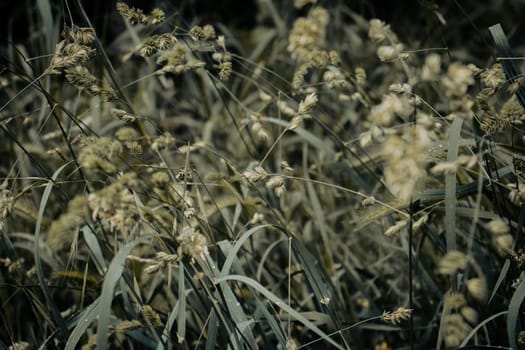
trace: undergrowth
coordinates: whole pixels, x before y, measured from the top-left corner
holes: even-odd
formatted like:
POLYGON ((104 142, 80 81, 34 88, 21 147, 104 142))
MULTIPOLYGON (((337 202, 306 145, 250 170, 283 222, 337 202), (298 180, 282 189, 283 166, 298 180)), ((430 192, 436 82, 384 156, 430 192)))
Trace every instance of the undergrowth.
MULTIPOLYGON (((521 307, 525 294, 522 239, 525 166, 521 77, 501 27, 490 27, 496 55, 473 59, 467 51, 431 46, 420 37, 403 38, 381 19, 365 17, 342 1, 295 0, 294 5, 259 0, 256 27, 238 32, 218 23, 204 23, 182 16, 168 5, 146 12, 119 2, 110 17, 120 32, 102 41, 79 2, 64 2, 62 13, 43 0, 34 9, 42 29, 26 43, 5 43, 0 62, 0 127, 2 131, 0 203, 0 280, 1 310, 0 347, 12 349, 62 348, 229 349, 416 349, 497 346, 516 349, 524 343, 521 307)), ((429 14, 444 31, 448 20, 436 4, 429 14)))

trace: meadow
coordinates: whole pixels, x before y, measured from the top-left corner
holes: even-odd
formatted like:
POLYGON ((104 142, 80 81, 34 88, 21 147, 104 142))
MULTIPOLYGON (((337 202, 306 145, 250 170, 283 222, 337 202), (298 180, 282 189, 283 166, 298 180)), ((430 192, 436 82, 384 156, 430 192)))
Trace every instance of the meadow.
POLYGON ((520 15, 525 9, 524 1, 416 1, 383 7, 376 1, 319 0, 218 2, 208 11, 201 0, 155 1, 143 9, 119 1, 102 11, 89 10, 98 2, 36 0, 16 14, 27 22, 26 33, 15 16, 4 26, 0 54, 0 348, 13 350, 48 349, 516 349, 525 348, 522 303, 525 297, 523 226, 525 219, 525 93, 521 69, 524 49, 520 15))

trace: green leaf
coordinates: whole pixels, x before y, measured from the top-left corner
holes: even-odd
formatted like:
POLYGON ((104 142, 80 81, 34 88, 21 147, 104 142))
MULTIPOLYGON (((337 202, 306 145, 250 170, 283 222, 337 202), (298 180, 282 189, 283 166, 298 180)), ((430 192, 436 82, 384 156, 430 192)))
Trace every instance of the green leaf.
POLYGON ((60 311, 51 296, 47 287, 47 283, 45 279, 40 256, 40 240, 41 226, 45 209, 54 184, 59 175, 66 166, 70 164, 70 162, 68 162, 55 171, 51 178, 46 185, 42 196, 35 227, 34 254, 35 264, 38 280, 46 301, 50 315, 53 320, 59 328, 62 335, 65 338, 67 334, 67 329, 63 320, 60 315, 60 311))
POLYGON ((338 344, 314 324, 298 312, 292 308, 284 301, 280 299, 270 291, 262 286, 261 284, 254 280, 245 276, 237 275, 229 275, 218 278, 215 283, 219 284, 226 281, 236 281, 241 282, 253 288, 267 298, 277 306, 301 323, 318 335, 323 339, 339 349, 344 350, 342 346, 338 344))
POLYGON ((103 282, 100 299, 100 310, 97 329, 97 349, 106 349, 108 345, 107 341, 111 308, 115 287, 122 275, 127 257, 133 248, 139 244, 146 243, 149 239, 149 237, 140 237, 122 247, 113 259, 103 282))
POLYGON ((252 228, 242 234, 234 246, 229 252, 223 265, 222 270, 219 275, 220 278, 230 273, 230 270, 233 262, 242 246, 253 234, 262 229, 272 225, 264 224, 266 225, 259 225, 252 228))
POLYGON ((508 309, 507 320, 507 331, 508 339, 510 346, 514 349, 518 349, 516 329, 517 330, 520 313, 521 304, 525 298, 525 273, 521 273, 520 278, 521 282, 516 289, 510 301, 508 309))
POLYGON ((184 267, 184 263, 181 261, 179 264, 178 288, 179 294, 178 307, 179 307, 177 319, 177 338, 179 343, 182 343, 184 341, 186 330, 186 295, 185 286, 184 267))
MULTIPOLYGON (((456 172, 445 175, 445 219, 447 251, 448 252, 456 250, 456 202, 456 186, 457 182, 456 177, 456 172)), ((447 160, 450 163, 455 163, 457 159, 461 131, 463 119, 457 117, 453 122, 448 131, 449 135, 448 143, 447 160)))
POLYGON ((94 302, 84 309, 82 315, 78 319, 75 327, 71 333, 66 343, 65 350, 75 350, 79 340, 83 336, 87 329, 91 324, 97 317, 99 313, 100 307, 100 296, 94 302))

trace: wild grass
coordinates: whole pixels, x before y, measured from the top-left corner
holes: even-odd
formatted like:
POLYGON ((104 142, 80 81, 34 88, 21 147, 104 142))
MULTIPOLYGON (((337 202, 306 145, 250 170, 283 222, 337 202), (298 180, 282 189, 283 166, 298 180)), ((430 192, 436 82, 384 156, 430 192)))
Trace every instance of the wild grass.
MULTIPOLYGON (((523 92, 519 67, 502 26, 490 27, 495 55, 472 59, 471 45, 459 50, 426 44, 415 29, 406 39, 381 19, 367 17, 344 1, 257 2, 259 15, 253 29, 240 31, 220 23, 204 23, 185 17, 166 4, 147 12, 119 2, 109 15, 119 32, 108 39, 93 26, 80 1, 64 4, 62 13, 43 0, 34 7, 41 30, 25 43, 5 42, 0 63, 0 128, 3 134, 0 166, 0 280, 1 310, 0 347, 12 349, 62 348, 67 349, 145 348, 150 349, 386 349, 519 348, 525 343, 521 305, 525 296, 523 272, 524 177, 523 92)), ((437 4, 432 10, 441 32, 450 21, 437 4)))

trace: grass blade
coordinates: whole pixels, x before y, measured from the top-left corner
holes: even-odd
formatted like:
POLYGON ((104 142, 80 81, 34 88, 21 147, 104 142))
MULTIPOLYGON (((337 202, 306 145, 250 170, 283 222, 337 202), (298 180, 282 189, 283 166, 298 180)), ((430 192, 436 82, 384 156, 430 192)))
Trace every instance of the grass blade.
MULTIPOLYGON (((445 219, 446 233, 447 253, 456 249, 456 210, 455 212, 456 206, 455 202, 456 200, 456 186, 457 182, 456 177, 456 172, 445 175, 445 219)), ((463 122, 462 118, 456 118, 448 130, 449 134, 447 153, 447 161, 450 163, 455 163, 457 159, 461 130, 463 122)))
POLYGON ((262 301, 256 296, 257 309, 255 314, 257 319, 258 312, 263 314, 261 315, 265 318, 273 333, 277 338, 282 348, 285 349, 286 347, 286 335, 283 329, 280 325, 280 323, 272 313, 266 305, 266 303, 262 301))
POLYGON ((525 281, 524 279, 525 273, 521 273, 520 278, 521 282, 516 289, 510 301, 508 309, 507 320, 507 329, 508 341, 510 345, 513 349, 518 349, 517 340, 517 336, 516 331, 519 325, 520 309, 524 299, 525 299, 525 281))
MULTIPOLYGON (((162 342, 157 345, 157 350, 161 350, 166 348, 165 346, 167 343, 168 339, 170 336, 171 330, 175 321, 179 315, 180 304, 179 299, 175 304, 168 317, 168 319, 165 325, 164 330, 162 336, 162 342)), ((187 289, 184 294, 185 298, 189 296, 193 291, 192 289, 187 289)))
POLYGON ((186 295, 185 286, 184 267, 184 263, 181 261, 179 264, 179 270, 178 283, 179 295, 178 306, 179 308, 177 318, 177 339, 179 343, 183 342, 185 338, 186 328, 186 295))
POLYGON ((217 316, 214 310, 211 310, 211 313, 210 318, 208 324, 208 328, 207 339, 205 347, 206 350, 214 350, 216 347, 216 341, 218 329, 218 321, 217 316))
POLYGON ((468 335, 463 340, 459 348, 461 348, 467 345, 467 344, 470 340, 476 333, 479 329, 483 327, 488 323, 496 318, 504 315, 507 314, 507 311, 503 311, 492 315, 484 320, 474 327, 468 335))
MULTIPOLYGON (((219 283, 220 291, 218 290, 214 293, 214 297, 218 300, 223 300, 226 305, 227 317, 230 318, 235 326, 232 330, 232 335, 236 332, 240 332, 240 328, 236 327, 240 324, 244 324, 249 318, 244 311, 241 305, 241 301, 237 298, 235 294, 227 283, 219 283)), ((256 341, 251 329, 247 326, 242 333, 242 339, 248 342, 250 348, 256 348, 256 341)), ((208 258, 207 266, 212 268, 209 273, 220 278, 221 273, 217 268, 215 262, 208 258)), ((239 348, 242 348, 246 345, 241 343, 239 348)), ((224 242, 223 246, 226 246, 228 242, 224 242)), ((217 316, 223 319, 226 317, 217 316)), ((230 339, 239 339, 235 337, 230 339)))
POLYGON ((75 327, 69 336, 64 350, 75 350, 79 340, 83 336, 87 329, 96 318, 99 314, 100 306, 100 296, 94 302, 84 309, 82 316, 78 318, 77 322, 75 327))
POLYGON ((133 248, 139 244, 146 243, 149 239, 149 237, 140 237, 122 247, 113 259, 110 265, 107 273, 104 279, 100 299, 100 310, 97 329, 97 349, 105 349, 109 346, 107 342, 109 326, 109 321, 111 310, 111 306, 114 294, 114 289, 123 272, 126 260, 127 257, 133 248))
MULTIPOLYGON (((507 81, 512 84, 513 83, 522 76, 520 69, 516 66, 513 60, 506 60, 500 58, 508 58, 513 56, 511 52, 511 48, 509 43, 507 37, 504 32, 501 25, 499 23, 490 27, 489 26, 489 31, 495 43, 497 54, 500 59, 500 63, 504 71, 507 81)), ((521 105, 525 108, 525 90, 520 84, 518 88, 515 93, 521 105)))
POLYGON ((313 292, 318 304, 322 306, 327 311, 336 326, 342 320, 341 314, 345 308, 344 306, 339 304, 337 295, 328 278, 324 272, 319 266, 317 259, 315 259, 302 243, 295 239, 292 239, 292 246, 294 254, 302 267, 303 267, 306 279, 313 292), (320 302, 324 299, 331 300, 328 304, 320 302))
POLYGON ((102 250, 98 241, 91 228, 87 224, 80 229, 83 234, 84 240, 89 248, 93 257, 93 260, 100 274, 105 272, 107 268, 102 252, 102 250))
POLYGON ((338 349, 345 350, 342 346, 338 344, 325 333, 314 324, 288 305, 286 302, 280 299, 274 294, 267 289, 262 286, 261 284, 254 280, 245 276, 237 275, 229 275, 218 278, 215 283, 219 284, 226 281, 236 281, 241 282, 253 288, 257 291, 263 295, 280 308, 284 311, 288 313, 295 319, 300 322, 323 339, 331 344, 338 349))
POLYGON ((487 304, 491 304, 490 303, 496 294, 497 291, 506 277, 510 267, 510 259, 506 259, 496 282, 493 288, 493 290, 487 304))
POLYGON ((46 42, 47 46, 47 50, 51 53, 53 49, 53 39, 55 36, 53 32, 53 26, 54 28, 52 13, 50 4, 49 0, 37 0, 37 6, 39 11, 42 18, 43 26, 45 33, 46 42))
POLYGON ((58 307, 53 300, 47 287, 47 283, 45 280, 40 255, 40 240, 41 226, 45 209, 47 205, 53 186, 57 178, 64 168, 71 163, 68 162, 55 171, 51 178, 46 185, 41 200, 35 227, 34 253, 35 265, 39 282, 52 318, 56 325, 60 328, 61 336, 66 337, 67 333, 67 329, 63 320, 60 315, 58 307))
POLYGON ((234 260, 236 257, 238 252, 241 248, 244 243, 255 233, 260 230, 267 227, 272 225, 264 224, 266 225, 259 225, 254 227, 243 233, 234 246, 229 252, 223 265, 222 270, 219 275, 219 277, 225 276, 229 273, 234 260))

